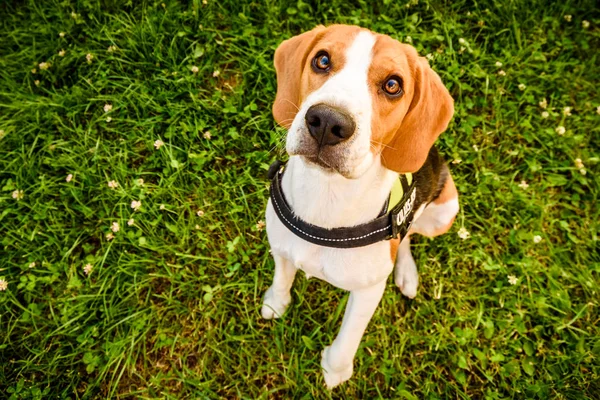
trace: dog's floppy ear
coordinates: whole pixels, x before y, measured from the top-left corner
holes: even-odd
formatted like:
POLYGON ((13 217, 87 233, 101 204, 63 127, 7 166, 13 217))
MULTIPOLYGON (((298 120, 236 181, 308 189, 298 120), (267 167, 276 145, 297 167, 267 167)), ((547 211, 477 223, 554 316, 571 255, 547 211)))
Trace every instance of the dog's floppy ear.
POLYGON ((300 99, 301 79, 303 71, 306 65, 306 59, 309 53, 312 48, 318 33, 326 28, 320 25, 310 31, 289 39, 281 43, 275 52, 274 61, 277 77, 277 92, 275 101, 273 107, 273 115, 275 120, 278 124, 287 128, 291 125, 294 118, 300 106, 300 99))
POLYGON ((436 139, 447 127, 453 115, 454 110, 452 98, 439 77, 430 67, 425 57, 419 57, 416 62, 416 66, 413 72, 414 82, 414 92, 409 108, 393 138, 384 148, 382 155, 383 165, 389 169, 401 173, 414 172, 421 168, 426 160, 429 151, 436 139))

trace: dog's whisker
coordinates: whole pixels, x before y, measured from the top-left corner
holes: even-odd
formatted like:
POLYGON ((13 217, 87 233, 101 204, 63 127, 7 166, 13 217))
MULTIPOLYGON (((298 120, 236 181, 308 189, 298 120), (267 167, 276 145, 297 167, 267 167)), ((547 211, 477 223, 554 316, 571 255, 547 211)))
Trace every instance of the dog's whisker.
POLYGON ((391 146, 387 145, 383 143, 371 140, 371 145, 374 144, 380 145, 390 149, 395 150, 395 148, 391 146))
POLYGON ((300 109, 296 104, 287 99, 284 99, 285 101, 289 103, 295 107, 298 112, 300 109))

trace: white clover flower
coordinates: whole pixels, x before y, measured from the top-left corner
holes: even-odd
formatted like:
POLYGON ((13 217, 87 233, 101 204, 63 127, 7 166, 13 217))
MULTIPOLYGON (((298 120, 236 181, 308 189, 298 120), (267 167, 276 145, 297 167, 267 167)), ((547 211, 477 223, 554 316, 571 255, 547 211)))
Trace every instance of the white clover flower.
POLYGON ((60 38, 64 38, 65 36, 65 32, 60 32, 59 35, 60 38))
POLYGON ((459 164, 463 161, 461 159, 457 158, 458 159, 454 159, 452 162, 452 164, 459 164))
POLYGON ((459 44, 464 45, 466 44, 466 40, 463 38, 459 38, 458 41, 459 44))
POLYGON ((498 75, 501 76, 506 76, 506 72, 504 70, 500 70, 499 72, 498 70, 498 75))
POLYGON ((570 107, 564 107, 563 111, 563 115, 567 116, 571 116, 571 112, 572 108, 570 107))
POLYGON ((40 85, 40 81, 39 80, 35 80, 34 83, 37 87, 38 86, 40 85))
POLYGON ((4 278, 0 278, 0 291, 6 291, 8 287, 8 283, 4 278))
POLYGON ((72 174, 68 174, 66 178, 66 181, 67 183, 71 181, 73 177, 73 175, 72 174))
POLYGON ((78 14, 73 11, 72 13, 71 11, 71 16, 73 19, 77 19, 78 18, 78 14))
POLYGON ((24 194, 23 190, 17 190, 19 189, 12 191, 12 198, 17 200, 18 201, 24 198, 24 194))
POLYGON ((197 223, 195 226, 196 231, 197 230, 201 229, 201 228, 197 223))
POLYGON ((549 112, 545 111, 544 110, 541 114, 541 117, 545 119, 549 117, 549 112))
POLYGON ((220 75, 220 71, 219 70, 215 70, 212 75, 212 76, 216 78, 217 77, 220 75))
POLYGON ((38 69, 35 68, 31 69, 31 73, 34 74, 38 73, 37 72, 37 70, 38 69))
POLYGON ((139 201, 135 200, 131 202, 131 208, 135 211, 139 210, 139 209, 141 206, 141 201, 139 201))
POLYGON ((113 233, 108 233, 105 235, 106 239, 106 240, 110 241, 114 239, 114 237, 115 237, 113 233))
POLYGON ((542 237, 539 235, 535 235, 533 238, 533 242, 536 244, 540 243, 542 241, 542 237))
POLYGON ((86 55, 86 59, 88 63, 88 64, 92 64, 91 63, 94 58, 93 54, 89 53, 86 55))
POLYGON ((548 104, 546 98, 543 98, 542 101, 541 101, 538 103, 539 105, 542 109, 546 109, 548 104))
POLYGON ((144 184, 144 179, 140 178, 135 181, 136 185, 141 186, 145 185, 144 184))
POLYGON ((558 135, 565 135, 563 134, 567 131, 566 130, 564 126, 559 126, 554 130, 556 131, 558 135))
POLYGON ((579 170, 580 173, 585 176, 587 173, 587 171, 583 168, 579 170))
POLYGON ((163 204, 162 203, 159 207, 160 210, 164 210, 165 209, 165 205, 163 204))
POLYGON ((197 214, 198 217, 203 217, 205 213, 204 212, 203 210, 198 210, 196 214, 197 214))
POLYGON ((66 51, 61 49, 58 53, 58 54, 60 57, 64 57, 66 53, 66 51))
POLYGON ((579 158, 578 158, 574 160, 575 165, 577 169, 581 169, 584 168, 584 165, 581 159, 579 158))
POLYGON ((564 18, 567 22, 571 22, 572 20, 572 15, 565 15, 564 18))
POLYGON ((103 108, 104 112, 106 113, 110 112, 113 108, 112 104, 106 103, 103 108))
POLYGON ((516 276, 512 275, 508 275, 507 278, 508 278, 508 282, 512 285, 516 285, 518 282, 518 278, 516 276))
POLYGON ((129 226, 133 226, 135 223, 134 219, 132 218, 131 218, 127 221, 127 225, 129 226))
POLYGON ((522 180, 520 184, 518 186, 521 188, 525 190, 528 189, 529 185, 525 180, 522 180))
POLYGON ((600 107, 599 105, 596 109, 596 113, 600 115, 600 107))
POLYGON ((112 117, 108 116, 106 119, 106 122, 109 123, 112 121, 112 117))
POLYGON ((256 228, 259 232, 263 230, 264 229, 266 225, 265 221, 261 220, 259 220, 256 224, 256 228))
POLYGON ((108 47, 107 50, 110 53, 112 53, 116 51, 117 49, 117 47, 113 45, 112 45, 108 47))
POLYGON ((120 228, 119 223, 117 222, 113 222, 111 226, 111 230, 116 233, 119 232, 120 228))
POLYGON ((474 150, 474 151, 478 152, 479 150, 479 149, 478 145, 475 144, 473 145, 472 146, 474 150))
POLYGON ((108 187, 112 189, 115 189, 120 186, 119 185, 117 181, 113 180, 112 180, 108 182, 108 187))
POLYGON ((407 43, 412 44, 413 42, 413 40, 411 36, 406 36, 405 41, 407 43))
POLYGON ((428 61, 433 61, 434 57, 434 55, 430 53, 429 53, 425 56, 428 61))
POLYGON ((154 146, 157 150, 164 145, 164 142, 161 140, 159 139, 154 142, 154 146))
POLYGON ((211 133, 210 131, 206 131, 205 133, 204 131, 203 137, 208 140, 212 139, 211 138, 211 133))
POLYGON ((199 72, 199 68, 197 66, 193 66, 191 67, 191 71, 193 74, 197 74, 199 72))
POLYGON ((503 66, 503 63, 499 61, 496 61, 495 64, 495 66, 499 68, 503 66))
POLYGON ((465 229, 467 228, 461 227, 457 233, 460 238, 464 240, 468 239, 470 237, 470 233, 465 229))
POLYGON ((586 20, 583 20, 582 23, 582 27, 585 29, 589 28, 590 24, 590 22, 586 20))
POLYGON ((91 273, 93 268, 92 264, 88 263, 84 266, 83 270, 86 276, 90 274, 91 273))
POLYGON ((518 86, 518 89, 522 91, 524 91, 526 89, 526 85, 522 83, 521 82, 518 86))
POLYGON ((50 68, 51 64, 47 62, 42 62, 38 64, 39 69, 42 70, 46 70, 50 68))
POLYGON ((30 267, 30 269, 35 267, 36 265, 36 263, 35 262, 31 262, 28 266, 29 269, 30 267))

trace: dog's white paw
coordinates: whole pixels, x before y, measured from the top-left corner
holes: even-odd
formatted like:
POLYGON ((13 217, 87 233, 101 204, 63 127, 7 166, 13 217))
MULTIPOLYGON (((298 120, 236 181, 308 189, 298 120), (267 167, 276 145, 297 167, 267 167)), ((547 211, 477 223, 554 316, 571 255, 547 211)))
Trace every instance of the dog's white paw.
POLYGON ((268 319, 278 318, 282 316, 286 310, 291 301, 291 296, 289 293, 286 295, 279 295, 275 294, 273 288, 269 286, 269 288, 265 294, 262 307, 261 312, 263 318, 268 319))
POLYGON ((394 273, 395 283, 400 289, 404 296, 412 299, 416 296, 419 280, 416 264, 411 254, 409 253, 402 256, 397 262, 394 273))
POLYGON ((321 364, 326 385, 328 389, 332 389, 342 383, 350 379, 353 373, 353 365, 352 360, 347 366, 337 370, 334 370, 331 366, 328 360, 330 347, 328 346, 323 350, 321 364))

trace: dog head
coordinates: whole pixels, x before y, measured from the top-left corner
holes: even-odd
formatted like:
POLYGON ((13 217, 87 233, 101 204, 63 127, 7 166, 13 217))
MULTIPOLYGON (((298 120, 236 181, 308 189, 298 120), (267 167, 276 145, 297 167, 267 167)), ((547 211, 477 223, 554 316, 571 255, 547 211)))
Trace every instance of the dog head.
POLYGON ((400 173, 415 172, 424 164, 429 150, 438 136, 445 130, 453 114, 453 100, 437 74, 430 68, 426 59, 419 56, 414 48, 385 36, 354 26, 334 25, 326 28, 322 26, 283 42, 274 53, 278 88, 273 110, 274 119, 288 130, 286 149, 290 155, 298 155, 328 171, 336 172, 348 178, 359 178, 379 157, 386 168, 400 173))

